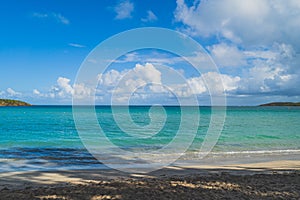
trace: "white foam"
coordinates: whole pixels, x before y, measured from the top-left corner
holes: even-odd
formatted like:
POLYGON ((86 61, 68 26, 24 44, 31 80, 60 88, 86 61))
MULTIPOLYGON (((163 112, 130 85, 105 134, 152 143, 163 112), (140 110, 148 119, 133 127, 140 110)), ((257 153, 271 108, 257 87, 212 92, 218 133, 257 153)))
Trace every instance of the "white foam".
POLYGON ((243 151, 239 151, 223 152, 212 152, 210 153, 214 155, 225 154, 266 154, 283 153, 299 153, 300 151, 300 150, 290 149, 286 150, 265 150, 243 151))

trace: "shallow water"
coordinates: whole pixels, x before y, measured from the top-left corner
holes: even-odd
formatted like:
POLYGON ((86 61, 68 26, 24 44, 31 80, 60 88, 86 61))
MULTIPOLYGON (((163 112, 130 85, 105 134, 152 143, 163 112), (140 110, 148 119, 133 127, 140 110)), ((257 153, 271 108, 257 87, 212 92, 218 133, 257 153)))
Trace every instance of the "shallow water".
MULTIPOLYGON (((36 106, 32 107, 0 107, 0 171, 59 169, 106 168, 87 151, 80 138, 75 126, 71 106, 36 106)), ((158 109, 151 110, 148 106, 129 107, 130 118, 126 115, 127 109, 123 107, 114 107, 114 115, 110 106, 100 106, 95 109, 100 127, 113 146, 127 152, 150 152, 155 152, 159 151, 172 142, 181 127, 187 138, 194 132, 189 128, 195 126, 196 110, 200 109, 200 122, 193 142, 185 152, 185 155, 179 160, 202 162, 199 158, 199 151, 208 129, 211 117, 211 107, 187 107, 184 115, 185 125, 180 127, 182 113, 181 107, 165 107, 164 110, 158 109), (134 126, 130 125, 130 120, 134 121, 134 126), (118 125, 114 118, 118 119, 118 125)), ((280 156, 287 157, 292 154, 294 159, 300 152, 300 107, 227 107, 226 118, 221 135, 211 152, 206 158, 215 161, 227 157, 241 159, 253 159, 257 156, 261 158, 274 156, 274 158, 280 156)), ((85 118, 82 122, 87 127, 88 139, 97 145, 103 144, 96 137, 98 133, 89 123, 89 118, 85 118)), ((117 162, 119 158, 105 154, 101 157, 105 163, 112 163, 117 162)), ((186 144, 184 139, 178 143, 178 149, 171 153, 178 154, 185 149, 180 147, 186 144)), ((158 154, 156 160, 164 160, 170 155, 158 154)), ((83 117, 86 111, 82 112, 83 117)))

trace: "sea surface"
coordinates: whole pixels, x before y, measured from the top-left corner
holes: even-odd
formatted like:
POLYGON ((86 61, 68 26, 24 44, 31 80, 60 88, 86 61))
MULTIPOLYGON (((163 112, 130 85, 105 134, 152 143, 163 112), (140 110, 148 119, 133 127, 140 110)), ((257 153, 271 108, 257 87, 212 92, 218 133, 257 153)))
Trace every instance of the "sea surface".
MULTIPOLYGON (((212 116, 211 107, 187 107, 187 111, 184 116, 180 107, 170 106, 154 110, 147 106, 117 107, 112 108, 108 106, 98 106, 94 109, 99 126, 113 147, 121 149, 126 152, 146 152, 159 151, 172 142, 180 128, 182 132, 191 134, 192 126, 197 125, 193 141, 185 150, 177 162, 182 164, 191 162, 202 164, 249 161, 253 160, 300 159, 300 107, 227 107, 225 120, 222 131, 210 153, 200 151, 210 125, 212 116), (181 126, 183 115, 186 125, 181 126), (203 159, 201 153, 209 153, 203 159), (199 120, 197 114, 196 110, 200 112, 199 120), (128 119, 127 111, 130 115, 128 119)), ((107 169, 106 162, 116 162, 118 158, 113 157, 108 160, 109 155, 105 154, 106 158, 104 163, 96 159, 87 149, 82 139, 92 138, 99 133, 89 126, 89 118, 84 118, 84 114, 91 109, 82 108, 83 124, 90 127, 88 135, 82 136, 77 130, 75 124, 71 106, 35 106, 31 107, 0 107, 0 172, 10 171, 33 170, 87 169, 107 169)), ((186 141, 182 138, 182 146, 180 142, 175 145, 179 147, 186 145, 186 141)), ((93 144, 97 145, 98 141, 95 139, 93 144)), ((100 140, 99 145, 103 144, 100 140)))

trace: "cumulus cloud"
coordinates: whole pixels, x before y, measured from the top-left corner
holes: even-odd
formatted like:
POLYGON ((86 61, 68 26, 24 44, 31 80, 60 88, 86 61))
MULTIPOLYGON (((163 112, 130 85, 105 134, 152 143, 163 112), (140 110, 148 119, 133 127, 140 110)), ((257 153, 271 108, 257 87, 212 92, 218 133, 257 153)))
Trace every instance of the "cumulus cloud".
POLYGON ((175 13, 175 19, 188 27, 189 32, 202 37, 219 36, 227 39, 236 43, 241 43, 249 45, 262 45, 271 44, 275 41, 286 43, 297 43, 299 48, 300 43, 298 39, 300 22, 300 12, 299 1, 295 0, 279 1, 281 0, 267 0, 263 1, 259 0, 248 0, 244 1, 236 0, 227 0, 205 1, 196 0, 192 6, 187 5, 184 0, 177 0, 177 7, 175 13))
MULTIPOLYGON (((151 63, 141 64, 136 64, 133 68, 120 71, 112 69, 98 75, 98 85, 96 89, 82 83, 71 84, 71 80, 65 77, 59 77, 56 83, 48 93, 42 93, 36 89, 32 92, 37 96, 58 99, 71 99, 72 95, 85 99, 95 94, 96 99, 100 103, 128 103, 129 99, 134 99, 136 103, 146 102, 151 103, 160 101, 165 103, 172 102, 174 97, 188 99, 195 95, 198 97, 212 95, 226 94, 231 96, 256 95, 259 93, 270 94, 278 94, 278 91, 286 91, 290 94, 292 94, 291 90, 293 89, 293 94, 297 94, 298 89, 296 88, 295 83, 299 83, 299 77, 290 72, 290 67, 282 64, 278 64, 278 59, 284 60, 289 58, 293 51, 285 45, 276 45, 274 49, 266 50, 269 52, 262 54, 260 58, 254 60, 250 59, 254 66, 247 69, 242 77, 237 75, 219 74, 216 72, 207 72, 198 76, 188 77, 184 77, 182 73, 166 66, 164 69, 151 63)), ((254 51, 242 54, 247 58, 257 54, 262 50, 256 50, 254 51)))
POLYGON ((121 71, 111 70, 99 75, 99 87, 98 94, 113 94, 114 101, 119 103, 121 102, 126 103, 131 98, 142 100, 147 99, 160 98, 162 101, 166 99, 171 98, 175 95, 178 98, 189 98, 195 95, 197 96, 211 93, 212 95, 224 94, 224 92, 232 92, 237 89, 240 78, 238 77, 233 77, 225 74, 221 75, 215 72, 208 72, 196 77, 183 77, 182 73, 174 70, 169 67, 170 70, 162 69, 150 63, 144 64, 146 65, 136 64, 134 68, 121 71), (211 91, 208 90, 209 87, 211 91))
POLYGON ((11 88, 7 88, 7 90, 6 91, 8 96, 14 97, 22 95, 21 93, 16 91, 11 88))
MULTIPOLYGON (((182 73, 175 70, 170 67, 161 68, 150 63, 143 64, 136 64, 133 68, 120 71, 113 69, 109 70, 103 74, 98 74, 98 87, 94 88, 82 83, 73 84, 69 78, 63 77, 58 77, 56 84, 54 84, 48 92, 43 92, 37 89, 34 89, 29 97, 39 98, 40 100, 47 99, 47 101, 70 102, 73 95, 84 100, 95 94, 95 99, 102 103, 111 103, 111 98, 114 98, 112 102, 119 103, 127 103, 129 99, 133 99, 137 103, 145 102, 148 103, 169 103, 173 101, 174 95, 179 98, 188 98, 194 95, 200 95, 208 93, 207 84, 210 84, 214 88, 220 88, 217 92, 224 93, 223 87, 219 87, 220 82, 217 79, 218 74, 214 73, 207 73, 197 77, 191 77, 187 78, 183 77, 182 73)), ((231 91, 235 90, 234 83, 238 81, 238 78, 226 75, 222 75, 221 78, 224 79, 225 86, 224 84, 225 91, 231 91)), ((21 94, 10 88, 8 88, 4 95, 7 96, 16 96, 21 94)))
MULTIPOLYGON (((120 71, 113 69, 109 70, 102 74, 98 74, 98 84, 97 88, 93 88, 85 84, 81 83, 72 84, 70 79, 63 77, 58 77, 55 85, 53 85, 49 91, 44 93, 35 88, 32 93, 32 94, 40 98, 70 101, 73 95, 83 100, 88 98, 95 94, 95 98, 98 103, 128 103, 128 101, 133 99, 137 103, 145 102, 148 103, 159 102, 169 103, 174 101, 174 97, 187 99, 192 97, 211 94, 215 95, 227 93, 234 93, 237 89, 241 78, 223 74, 220 75, 215 72, 208 72, 199 76, 191 77, 185 77, 182 73, 167 66, 156 66, 150 63, 143 64, 136 64, 133 68, 120 71), (210 92, 208 88, 212 89, 210 92)), ((10 89, 9 92, 14 93, 10 89)))
POLYGON ((233 81, 231 93, 238 95, 270 95, 293 96, 300 96, 300 89, 295 86, 300 84, 300 72, 299 68, 300 62, 300 41, 298 37, 300 33, 300 5, 299 1, 293 0, 284 1, 274 0, 245 0, 247 1, 231 0, 202 1, 198 0, 188 5, 184 0, 177 0, 177 7, 174 13, 175 19, 183 24, 182 29, 190 35, 205 38, 214 38, 214 44, 206 47, 212 57, 219 67, 227 67, 221 70, 228 74, 236 74, 240 80, 233 81))
POLYGON ((134 10, 134 5, 131 1, 127 0, 120 2, 119 4, 115 6, 114 11, 116 12, 116 16, 115 19, 119 19, 119 20, 128 18, 132 18, 132 13, 134 10))
POLYGON ((41 92, 39 90, 35 89, 33 91, 34 96, 35 95, 41 95, 41 92))
POLYGON ((235 77, 223 74, 220 74, 216 72, 207 72, 198 77, 187 78, 185 83, 172 85, 170 86, 175 94, 179 97, 189 97, 193 95, 202 95, 206 94, 215 95, 221 95, 226 93, 231 94, 235 92, 238 87, 238 85, 240 81, 240 77, 237 76, 235 77))
POLYGON ((53 86, 50 93, 50 96, 54 98, 56 97, 61 98, 71 98, 72 95, 76 95, 77 98, 83 98, 91 95, 91 94, 94 90, 94 89, 89 87, 82 83, 80 84, 73 84, 73 86, 70 82, 71 80, 67 78, 63 77, 59 77, 57 80, 57 85, 53 86))
POLYGON ((16 91, 15 90, 11 88, 7 88, 6 90, 2 91, 0 91, 0 94, 1 98, 12 98, 23 97, 24 95, 23 93, 16 91))
POLYGON ((202 75, 202 77, 206 83, 207 84, 211 86, 211 88, 210 92, 214 94, 221 94, 225 92, 230 92, 235 91, 238 87, 240 81, 240 77, 236 76, 237 77, 233 77, 228 75, 223 74, 219 74, 215 72, 209 72, 202 75))
POLYGON ((161 72, 156 69, 152 64, 148 63, 147 62, 144 66, 139 64, 136 64, 135 68, 129 71, 123 76, 124 78, 121 84, 119 85, 121 85, 116 92, 132 92, 137 88, 139 87, 150 83, 161 84, 161 72))
MULTIPOLYGON (((137 63, 133 69, 125 70, 120 72, 115 70, 111 70, 103 74, 98 74, 99 87, 101 92, 110 93, 114 93, 117 99, 125 95, 130 95, 140 88, 146 87, 149 83, 150 84, 162 85, 161 78, 161 72, 155 68, 151 63, 147 63, 144 65, 138 64, 137 63)), ((151 92, 158 92, 158 87, 150 86, 151 92)))
POLYGON ((60 90, 59 94, 62 96, 65 94, 72 94, 73 90, 72 86, 70 84, 70 79, 65 78, 63 77, 59 77, 57 80, 58 87, 60 90))
POLYGON ((243 67, 247 66, 248 67, 255 66, 255 62, 259 60, 260 62, 264 61, 267 63, 279 64, 285 62, 290 61, 294 59, 296 55, 295 51, 292 46, 284 43, 278 44, 280 43, 275 43, 268 47, 260 47, 249 49, 239 49, 237 45, 231 44, 227 44, 224 42, 207 47, 213 59, 219 67, 243 67))
POLYGON ((246 59, 244 54, 243 51, 239 50, 237 46, 233 45, 229 45, 225 43, 219 43, 221 44, 216 44, 209 47, 208 48, 209 52, 210 51, 212 57, 216 63, 219 67, 236 67, 245 66, 246 64, 246 59))
POLYGON ((290 67, 285 65, 279 64, 271 60, 265 61, 259 61, 259 60, 255 62, 255 66, 249 69, 248 73, 244 77, 239 86, 238 93, 245 94, 259 94, 263 95, 270 94, 291 96, 295 96, 300 95, 300 91, 297 86, 300 82, 300 78, 299 74, 292 73, 290 67))
POLYGON ((60 100, 58 99, 65 100, 71 100, 72 96, 72 95, 76 95, 77 98, 84 98, 89 96, 96 90, 94 89, 89 87, 84 84, 71 84, 71 80, 65 77, 58 77, 58 78, 55 85, 51 86, 51 89, 47 92, 42 92, 36 89, 33 90, 33 95, 44 98, 48 98, 55 99, 60 100))

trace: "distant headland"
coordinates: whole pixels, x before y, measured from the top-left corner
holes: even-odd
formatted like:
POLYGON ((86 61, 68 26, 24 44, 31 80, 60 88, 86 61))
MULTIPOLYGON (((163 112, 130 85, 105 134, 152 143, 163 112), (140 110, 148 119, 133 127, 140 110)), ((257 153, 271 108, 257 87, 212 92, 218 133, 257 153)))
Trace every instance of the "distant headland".
POLYGON ((21 101, 17 100, 5 99, 0 99, 0 106, 31 106, 31 104, 21 101))
POLYGON ((270 103, 258 105, 261 106, 300 106, 300 102, 274 102, 270 103))

